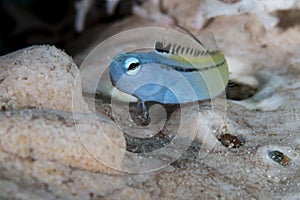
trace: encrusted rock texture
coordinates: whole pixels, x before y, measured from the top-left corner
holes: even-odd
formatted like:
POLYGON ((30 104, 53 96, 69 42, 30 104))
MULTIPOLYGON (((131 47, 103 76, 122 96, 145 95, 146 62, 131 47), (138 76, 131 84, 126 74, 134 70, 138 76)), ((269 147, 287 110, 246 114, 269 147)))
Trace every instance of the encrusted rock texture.
MULTIPOLYGON (((200 121, 201 127, 198 131, 196 139, 188 150, 178 160, 163 168, 152 172, 135 174, 122 172, 123 152, 111 148, 110 142, 123 149, 127 146, 123 131, 108 114, 110 107, 105 101, 99 101, 97 107, 99 116, 94 117, 91 106, 82 95, 81 82, 77 67, 92 47, 75 56, 76 63, 64 52, 52 46, 34 46, 0 57, 0 101, 1 105, 0 122, 0 199, 221 199, 298 199, 300 195, 300 141, 299 137, 300 123, 300 25, 281 13, 274 13, 279 19, 280 23, 268 31, 257 15, 223 16, 215 17, 202 31, 192 30, 195 35, 213 31, 218 45, 228 59, 232 79, 256 87, 256 94, 241 101, 226 100, 226 118, 218 111, 213 111, 218 128, 211 132, 209 139, 215 146, 203 155, 198 152, 204 146, 210 146, 201 134, 206 128, 205 116, 209 115, 207 110, 191 110, 189 125, 186 120, 184 125, 186 134, 200 121), (235 141, 227 147, 221 145, 233 139, 228 134, 236 136, 242 141, 237 147, 235 141), (218 135, 225 134, 222 141, 217 141, 218 135), (116 168, 111 168, 103 163, 109 163, 116 168), (284 27, 282 19, 289 25, 284 27), (103 158, 108 162, 101 162, 103 158)), ((148 25, 155 26, 155 22, 135 17, 130 17, 108 27, 104 32, 97 29, 80 39, 95 37, 94 46, 107 37, 121 30, 148 25)), ((175 126, 172 121, 178 114, 179 110, 174 110, 169 119, 167 128, 163 130, 165 134, 175 126)), ((128 120, 121 117, 122 124, 128 124, 128 120)), ((71 47, 76 48, 76 40, 71 47)), ((187 21, 192 17, 187 15, 187 21)))

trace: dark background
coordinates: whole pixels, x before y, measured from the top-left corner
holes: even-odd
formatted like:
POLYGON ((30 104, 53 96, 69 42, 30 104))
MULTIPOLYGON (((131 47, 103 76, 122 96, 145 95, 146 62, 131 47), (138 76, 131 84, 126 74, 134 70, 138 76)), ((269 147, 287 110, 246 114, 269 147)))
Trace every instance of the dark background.
POLYGON ((112 15, 108 15, 106 8, 107 1, 103 0, 94 0, 94 4, 89 11, 85 22, 85 28, 83 32, 79 33, 75 32, 74 24, 76 12, 75 7, 75 0, 0 0, 0 18, 2 27, 0 37, 0 55, 1 55, 35 44, 51 44, 57 47, 64 49, 65 45, 75 39, 89 29, 98 24, 103 23, 109 23, 120 19, 131 14, 131 8, 133 4, 141 3, 141 0, 124 0, 120 1, 116 9, 112 15))

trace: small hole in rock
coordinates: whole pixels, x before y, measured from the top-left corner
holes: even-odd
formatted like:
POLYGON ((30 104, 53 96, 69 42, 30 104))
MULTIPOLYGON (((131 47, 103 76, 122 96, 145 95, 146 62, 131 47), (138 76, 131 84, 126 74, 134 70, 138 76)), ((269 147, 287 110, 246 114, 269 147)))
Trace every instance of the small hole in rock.
POLYGON ((290 161, 290 158, 288 156, 281 152, 277 150, 272 150, 274 151, 269 151, 268 154, 269 158, 273 160, 273 161, 278 163, 284 166, 285 166, 289 165, 290 161))
POLYGON ((236 100, 243 100, 251 97, 257 92, 258 88, 247 84, 238 82, 233 80, 230 80, 226 88, 226 97, 227 99, 236 100))
POLYGON ((245 141, 245 140, 241 138, 228 133, 226 133, 224 134, 218 135, 217 138, 222 144, 228 148, 238 148, 244 145, 245 141))

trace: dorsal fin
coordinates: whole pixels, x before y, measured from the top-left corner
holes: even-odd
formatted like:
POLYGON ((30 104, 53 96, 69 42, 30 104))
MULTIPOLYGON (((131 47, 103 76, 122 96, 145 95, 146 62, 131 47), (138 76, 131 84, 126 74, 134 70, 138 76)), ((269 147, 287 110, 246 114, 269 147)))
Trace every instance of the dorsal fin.
POLYGON ((204 43, 202 42, 188 30, 178 24, 175 25, 179 28, 192 38, 195 42, 191 43, 190 41, 180 40, 175 40, 169 41, 169 39, 165 40, 163 40, 155 41, 155 49, 157 53, 164 54, 172 54, 181 56, 196 57, 206 56, 210 56, 214 55, 219 52, 219 48, 216 48, 215 42, 213 37, 206 38, 204 39, 208 39, 208 46, 204 45, 204 43))
POLYGON ((201 56, 212 55, 217 52, 215 51, 211 51, 203 49, 204 50, 197 49, 190 47, 185 46, 178 44, 174 44, 158 41, 156 41, 155 44, 155 50, 159 53, 173 54, 177 55, 190 56, 196 57, 201 56))

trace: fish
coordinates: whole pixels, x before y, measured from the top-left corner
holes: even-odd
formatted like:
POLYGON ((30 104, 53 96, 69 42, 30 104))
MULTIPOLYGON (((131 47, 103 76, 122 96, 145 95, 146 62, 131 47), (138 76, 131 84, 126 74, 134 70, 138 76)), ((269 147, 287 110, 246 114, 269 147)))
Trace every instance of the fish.
POLYGON ((192 39, 196 40, 199 47, 185 45, 184 42, 177 43, 160 40, 155 41, 153 49, 147 52, 142 51, 126 52, 121 52, 115 56, 109 66, 109 73, 112 85, 121 91, 136 97, 142 102, 142 107, 145 112, 145 102, 152 101, 164 104, 180 104, 211 99, 223 93, 229 80, 229 72, 227 63, 224 54, 217 48, 212 49, 206 46, 193 35, 192 39))

